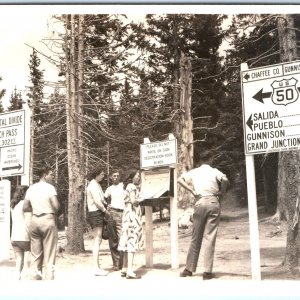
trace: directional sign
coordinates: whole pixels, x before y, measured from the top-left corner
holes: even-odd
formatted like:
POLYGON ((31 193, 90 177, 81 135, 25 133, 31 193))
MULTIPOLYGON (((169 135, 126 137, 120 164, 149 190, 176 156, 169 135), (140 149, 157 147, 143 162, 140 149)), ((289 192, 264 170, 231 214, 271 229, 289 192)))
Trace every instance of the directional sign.
POLYGON ((19 110, 0 114, 0 176, 3 177, 16 175, 20 175, 24 174, 24 162, 25 154, 24 156, 25 142, 25 110, 19 110))
POLYGON ((285 63, 247 70, 241 72, 242 91, 243 103, 244 135, 245 155, 259 154, 273 152, 296 150, 300 149, 300 61, 292 61, 294 62, 285 63))

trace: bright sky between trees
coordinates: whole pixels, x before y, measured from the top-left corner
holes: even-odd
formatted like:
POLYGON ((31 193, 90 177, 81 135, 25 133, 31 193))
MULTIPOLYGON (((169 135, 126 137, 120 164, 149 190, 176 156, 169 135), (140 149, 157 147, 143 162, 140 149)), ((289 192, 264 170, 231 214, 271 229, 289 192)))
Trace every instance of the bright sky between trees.
MULTIPOLYGON (((1 5, 0 14, 0 75, 3 79, 0 83, 0 90, 6 89, 6 94, 3 100, 3 106, 7 107, 11 93, 15 89, 22 92, 23 100, 26 100, 26 88, 29 84, 29 59, 33 49, 25 44, 27 44, 46 54, 51 55, 41 41, 46 38, 52 35, 52 31, 56 29, 50 19, 52 15, 68 13, 85 14, 110 13, 118 14, 119 13, 126 14, 131 18, 136 18, 147 13, 197 13, 201 14, 214 13, 230 14, 235 13, 282 13, 287 12, 300 13, 300 6, 287 6, 277 5, 258 6, 252 5, 238 6, 234 7, 229 5, 208 5, 204 6, 198 5, 149 5, 87 5, 7 5, 1 5)), ((44 79, 47 81, 55 81, 59 79, 57 76, 59 71, 42 56, 38 55, 41 60, 40 69, 44 69, 44 79)))

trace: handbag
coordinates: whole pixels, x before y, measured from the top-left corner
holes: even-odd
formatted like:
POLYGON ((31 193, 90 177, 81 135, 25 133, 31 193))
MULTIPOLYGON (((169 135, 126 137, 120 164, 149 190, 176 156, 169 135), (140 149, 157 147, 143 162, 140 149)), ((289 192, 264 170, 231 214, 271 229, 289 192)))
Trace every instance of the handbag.
POLYGON ((104 219, 104 221, 102 233, 102 239, 107 240, 110 238, 114 241, 117 241, 117 235, 115 231, 113 223, 114 223, 114 219, 113 221, 112 217, 108 217, 104 219))
POLYGON ((109 239, 109 235, 108 224, 107 220, 104 220, 103 228, 102 233, 102 239, 107 240, 109 239))

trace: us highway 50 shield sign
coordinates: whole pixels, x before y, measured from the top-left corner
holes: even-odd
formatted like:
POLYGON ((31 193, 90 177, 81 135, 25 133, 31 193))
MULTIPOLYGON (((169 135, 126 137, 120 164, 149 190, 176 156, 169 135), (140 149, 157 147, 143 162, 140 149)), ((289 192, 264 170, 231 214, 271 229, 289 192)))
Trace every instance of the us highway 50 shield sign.
POLYGON ((273 152, 296 150, 300 149, 300 98, 299 94, 300 88, 300 61, 295 61, 291 62, 252 69, 241 72, 243 107, 245 155, 273 152))

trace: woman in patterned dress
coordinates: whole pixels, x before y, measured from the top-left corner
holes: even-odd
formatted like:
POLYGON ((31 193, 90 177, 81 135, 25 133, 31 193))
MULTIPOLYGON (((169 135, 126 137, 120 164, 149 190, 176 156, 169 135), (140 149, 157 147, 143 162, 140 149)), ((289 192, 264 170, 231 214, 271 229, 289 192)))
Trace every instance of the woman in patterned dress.
POLYGON ((137 251, 143 249, 142 219, 142 215, 141 208, 139 204, 140 196, 140 172, 137 170, 132 170, 127 178, 124 183, 125 191, 126 195, 125 200, 125 208, 123 213, 122 224, 122 228, 120 240, 118 250, 124 252, 123 259, 123 264, 121 272, 121 276, 125 277, 125 275, 127 279, 137 279, 141 277, 136 275, 133 271, 133 265, 134 255, 137 251))

